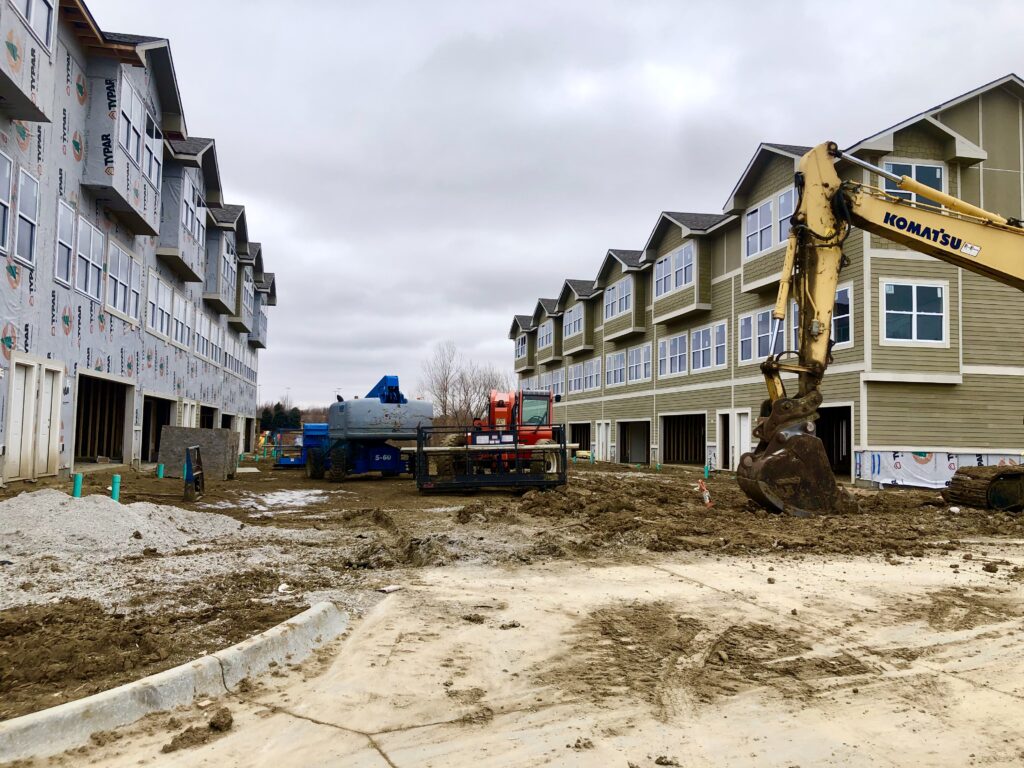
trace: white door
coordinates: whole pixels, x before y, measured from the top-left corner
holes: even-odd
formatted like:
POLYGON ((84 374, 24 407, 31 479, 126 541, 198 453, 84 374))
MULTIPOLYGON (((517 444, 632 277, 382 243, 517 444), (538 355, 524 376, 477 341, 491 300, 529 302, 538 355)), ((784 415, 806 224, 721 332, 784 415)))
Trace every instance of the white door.
POLYGON ((38 404, 38 423, 35 444, 35 476, 56 474, 57 455, 54 426, 58 413, 60 391, 58 381, 60 372, 50 369, 43 369, 38 404))
POLYGON ((32 389, 33 383, 32 368, 27 365, 15 363, 13 369, 11 400, 12 407, 9 420, 7 444, 8 454, 5 466, 5 476, 10 479, 22 477, 30 472, 32 457, 31 447, 32 433, 32 413, 33 407, 32 389))
POLYGON ((740 412, 736 414, 736 438, 737 448, 736 455, 737 467, 739 458, 745 453, 750 451, 751 441, 751 435, 750 416, 749 412, 740 412))
POLYGON ((596 459, 599 461, 609 461, 611 428, 610 422, 597 422, 597 432, 596 459))

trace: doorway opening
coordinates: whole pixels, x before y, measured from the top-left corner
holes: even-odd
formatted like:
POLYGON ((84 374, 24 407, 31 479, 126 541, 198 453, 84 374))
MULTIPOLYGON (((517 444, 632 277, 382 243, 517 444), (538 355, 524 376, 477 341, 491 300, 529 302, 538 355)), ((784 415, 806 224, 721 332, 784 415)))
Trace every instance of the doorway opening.
POLYGON ((570 438, 569 443, 578 445, 578 449, 574 449, 573 454, 576 450, 591 451, 591 424, 589 423, 570 423, 569 427, 570 433, 570 438))
POLYGON ((619 462, 633 464, 650 464, 650 422, 646 421, 625 422, 621 421, 618 424, 619 437, 618 444, 619 462))
POLYGON ((216 409, 209 406, 200 406, 199 421, 199 428, 210 429, 216 427, 216 409))
POLYGON ((131 388, 126 384, 96 377, 80 374, 78 380, 75 432, 75 443, 74 456, 76 462, 95 462, 103 460, 120 463, 125 460, 125 434, 126 416, 130 403, 131 388))
POLYGON ((845 477, 852 477, 852 406, 831 406, 818 408, 819 417, 816 422, 816 434, 822 442, 831 467, 835 475, 845 477))
POLYGON ((659 444, 663 463, 704 466, 706 459, 706 416, 702 413, 685 415, 663 416, 662 421, 662 430, 659 444))
POLYGON ((176 405, 173 401, 151 396, 143 396, 143 411, 141 461, 149 463, 156 462, 159 452, 161 432, 163 427, 172 423, 172 408, 176 405))

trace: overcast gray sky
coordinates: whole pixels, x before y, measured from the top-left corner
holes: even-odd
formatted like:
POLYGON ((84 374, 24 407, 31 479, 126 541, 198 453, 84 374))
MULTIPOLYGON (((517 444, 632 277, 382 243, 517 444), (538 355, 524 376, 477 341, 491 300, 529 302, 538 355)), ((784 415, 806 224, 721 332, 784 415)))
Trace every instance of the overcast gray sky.
POLYGON ((477 361, 511 368, 512 344, 506 337, 513 313, 531 313, 539 296, 556 296, 564 278, 593 278, 607 248, 642 248, 660 210, 718 212, 760 140, 811 145, 832 138, 845 145, 1011 71, 1024 71, 1024 14, 1015 2, 769 2, 654 0, 649 2, 455 1, 87 0, 101 28, 170 38, 190 134, 216 138, 227 202, 245 204, 252 238, 263 242, 267 268, 277 273, 279 304, 269 310, 269 348, 260 354, 261 399, 290 395, 299 404, 326 404, 336 391, 361 396, 385 373, 398 373, 407 392, 416 391, 421 363, 436 342, 450 339, 477 361))

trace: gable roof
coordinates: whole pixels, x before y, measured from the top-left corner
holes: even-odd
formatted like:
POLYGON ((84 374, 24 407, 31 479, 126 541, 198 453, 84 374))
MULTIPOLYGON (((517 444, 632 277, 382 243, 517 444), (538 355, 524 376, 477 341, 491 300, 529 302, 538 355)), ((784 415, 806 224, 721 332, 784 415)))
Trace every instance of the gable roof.
POLYGON ((561 315, 557 299, 540 298, 536 306, 532 318, 532 322, 534 326, 539 325, 539 319, 542 313, 546 313, 550 317, 561 315))
POLYGON ((735 218, 728 214, 690 213, 682 212, 662 211, 645 244, 641 258, 644 263, 651 263, 654 259, 655 254, 654 245, 664 234, 667 229, 672 226, 679 226, 683 238, 693 235, 698 236, 705 234, 713 230, 719 225, 735 218))
POLYGON ((256 286, 256 291, 267 295, 265 302, 267 306, 277 306, 276 283, 276 277, 274 272, 267 272, 254 281, 256 286))
POLYGON ((214 207, 210 207, 210 212, 213 217, 216 224, 225 228, 234 229, 239 219, 244 212, 244 206, 240 205, 224 204, 225 205, 214 207))
POLYGON ((748 202, 745 198, 745 193, 764 166, 773 157, 784 157, 792 159, 795 173, 796 167, 796 162, 812 148, 798 145, 762 142, 758 147, 730 194, 723 208, 724 212, 728 214, 734 214, 746 209, 748 202))
POLYGON ((563 313, 571 295, 578 300, 585 300, 593 297, 598 293, 593 280, 588 280, 566 279, 563 283, 558 299, 558 309, 559 313, 563 313))
POLYGON ((508 338, 513 340, 518 336, 520 332, 527 332, 534 329, 533 317, 530 315, 519 315, 515 315, 510 329, 508 338))

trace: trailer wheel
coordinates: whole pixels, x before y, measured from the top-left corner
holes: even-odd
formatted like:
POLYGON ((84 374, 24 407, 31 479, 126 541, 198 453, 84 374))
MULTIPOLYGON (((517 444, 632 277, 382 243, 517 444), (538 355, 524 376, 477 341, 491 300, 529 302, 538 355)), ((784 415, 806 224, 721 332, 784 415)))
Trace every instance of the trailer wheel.
POLYGON ((343 447, 338 447, 331 450, 331 465, 328 471, 329 481, 336 482, 341 482, 345 480, 347 476, 347 453, 343 447))
MULTIPOLYGON (((449 453, 438 454, 436 461, 437 473, 438 477, 452 479, 455 475, 455 465, 454 456, 449 453)), ((453 433, 445 436, 442 441, 442 446, 450 448, 462 447, 466 445, 466 436, 460 433, 453 433)))
POLYGON ((324 454, 321 448, 308 448, 305 466, 306 477, 309 479, 323 479, 325 475, 324 460, 324 454))

